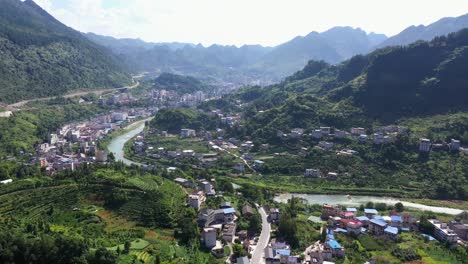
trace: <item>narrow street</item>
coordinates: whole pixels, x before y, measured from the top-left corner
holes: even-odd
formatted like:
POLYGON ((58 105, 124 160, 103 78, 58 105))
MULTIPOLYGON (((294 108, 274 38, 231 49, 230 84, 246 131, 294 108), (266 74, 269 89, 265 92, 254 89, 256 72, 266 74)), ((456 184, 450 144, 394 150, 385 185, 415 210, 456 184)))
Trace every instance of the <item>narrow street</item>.
POLYGON ((253 253, 252 254, 251 263, 260 264, 265 262, 264 257, 263 259, 264 254, 264 250, 268 244, 270 238, 271 226, 267 219, 267 215, 263 207, 262 207, 257 204, 256 205, 257 207, 262 219, 262 230, 256 247, 253 253))

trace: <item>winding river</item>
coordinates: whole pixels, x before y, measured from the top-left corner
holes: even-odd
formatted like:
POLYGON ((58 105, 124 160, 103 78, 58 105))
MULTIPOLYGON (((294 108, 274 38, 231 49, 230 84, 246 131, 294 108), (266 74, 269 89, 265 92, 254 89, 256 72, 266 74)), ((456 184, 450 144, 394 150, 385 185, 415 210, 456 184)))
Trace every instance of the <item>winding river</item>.
MULTIPOLYGON (((311 204, 322 204, 326 203, 333 204, 340 204, 346 206, 350 206, 357 207, 370 201, 377 203, 383 203, 392 205, 400 201, 405 206, 417 209, 439 213, 443 213, 452 215, 456 215, 462 213, 462 210, 453 208, 443 207, 429 206, 421 204, 403 201, 396 198, 388 197, 366 196, 354 196, 350 197, 345 195, 334 195, 312 194, 291 194, 287 193, 278 195, 273 199, 276 201, 285 203, 293 195, 296 197, 302 198, 306 200, 311 204)), ((114 153, 116 160, 121 161, 127 165, 144 165, 124 158, 124 146, 126 142, 144 130, 145 124, 149 119, 145 119, 134 123, 127 127, 125 133, 112 139, 112 140, 108 147, 109 151, 114 153)), ((238 185, 234 185, 235 189, 242 188, 238 185)))
POLYGON ((429 206, 421 204, 403 201, 396 198, 388 197, 364 196, 331 195, 307 194, 296 194, 284 193, 286 194, 281 194, 274 197, 274 200, 278 202, 286 203, 292 196, 302 198, 306 200, 310 204, 338 204, 351 207, 358 207, 362 204, 369 202, 378 203, 384 203, 388 205, 393 205, 398 202, 401 202, 404 206, 421 210, 434 212, 437 213, 443 213, 453 215, 457 215, 463 212, 462 210, 453 208, 443 207, 429 206))
POLYGON ((112 139, 108 146, 108 150, 114 154, 116 161, 121 161, 127 165, 138 165, 142 166, 143 164, 139 163, 129 160, 124 157, 124 146, 126 142, 137 135, 144 130, 145 122, 151 119, 144 119, 146 120, 141 120, 134 123, 125 128, 127 132, 123 134, 112 139))

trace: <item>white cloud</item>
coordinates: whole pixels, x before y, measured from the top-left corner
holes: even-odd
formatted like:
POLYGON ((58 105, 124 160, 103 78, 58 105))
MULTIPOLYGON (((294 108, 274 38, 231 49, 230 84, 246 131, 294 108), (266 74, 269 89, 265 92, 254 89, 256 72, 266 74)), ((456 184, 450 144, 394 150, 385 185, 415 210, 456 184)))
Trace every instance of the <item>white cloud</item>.
POLYGON ((214 43, 229 44, 264 44, 269 45, 278 44, 299 35, 304 35, 312 31, 323 31, 334 26, 346 26, 360 27, 365 30, 393 35, 412 24, 428 24, 446 16, 458 16, 468 12, 468 0, 448 0, 444 1, 432 0, 395 0, 391 1, 367 0, 235 0, 37 0, 38 4, 64 23, 78 30, 119 37, 139 37, 149 41, 177 41, 210 44, 214 43))

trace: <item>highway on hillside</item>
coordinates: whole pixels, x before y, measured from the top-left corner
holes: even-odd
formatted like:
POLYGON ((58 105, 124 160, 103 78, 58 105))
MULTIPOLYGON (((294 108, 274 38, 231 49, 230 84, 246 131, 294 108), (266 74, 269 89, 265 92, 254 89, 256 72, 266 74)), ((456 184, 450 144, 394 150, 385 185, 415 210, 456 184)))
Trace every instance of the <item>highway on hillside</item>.
POLYGON ((267 219, 267 215, 265 211, 262 207, 257 204, 256 205, 257 207, 262 219, 262 230, 256 247, 255 248, 254 253, 253 251, 251 261, 250 263, 254 264, 258 264, 265 263, 265 261, 263 257, 264 255, 264 250, 268 244, 270 238, 271 226, 267 219))
POLYGON ((87 95, 90 94, 101 95, 106 92, 111 92, 123 89, 133 89, 139 86, 141 82, 137 81, 133 84, 134 85, 117 88, 103 89, 95 90, 91 90, 76 92, 69 94, 61 96, 46 97, 44 98, 33 99, 21 101, 10 105, 8 107, 12 109, 18 108, 23 106, 30 102, 39 101, 45 101, 57 98, 59 97, 70 98, 87 95))

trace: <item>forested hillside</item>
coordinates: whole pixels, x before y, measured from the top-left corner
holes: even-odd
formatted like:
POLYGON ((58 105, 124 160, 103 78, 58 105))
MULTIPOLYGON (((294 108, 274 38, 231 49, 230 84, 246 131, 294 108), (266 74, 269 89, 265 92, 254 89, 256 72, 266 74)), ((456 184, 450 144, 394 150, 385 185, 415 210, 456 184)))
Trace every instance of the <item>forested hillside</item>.
POLYGON ((80 35, 81 34, 62 24, 43 10, 31 0, 24 1, 12 0, 0 0, 0 101, 13 102, 25 99, 59 95, 75 89, 87 89, 123 86, 130 83, 131 79, 122 68, 120 62, 104 48, 95 44, 80 35))
POLYGON ((153 87, 156 89, 162 89, 175 92, 180 95, 193 93, 197 91, 210 92, 216 88, 196 78, 188 76, 184 76, 175 74, 167 73, 163 73, 153 81, 153 87))

